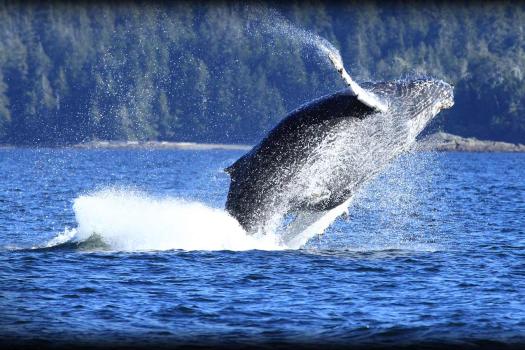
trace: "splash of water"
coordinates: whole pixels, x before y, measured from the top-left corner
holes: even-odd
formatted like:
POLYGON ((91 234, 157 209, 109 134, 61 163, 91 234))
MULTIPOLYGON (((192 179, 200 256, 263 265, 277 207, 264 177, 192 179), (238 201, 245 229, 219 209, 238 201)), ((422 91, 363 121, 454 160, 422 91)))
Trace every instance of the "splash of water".
POLYGON ((283 240, 288 247, 295 249, 299 248, 316 235, 320 235, 340 216, 348 213, 348 207, 354 199, 353 195, 340 205, 328 211, 300 213, 292 224, 283 228, 278 227, 281 219, 290 209, 290 204, 306 202, 313 193, 318 197, 329 196, 330 188, 338 188, 332 181, 340 181, 346 178, 355 189, 354 195, 378 174, 385 169, 396 156, 408 150, 415 141, 415 133, 411 132, 408 121, 400 118, 393 118, 390 113, 384 113, 368 117, 366 123, 354 119, 340 120, 338 126, 333 128, 332 132, 321 140, 317 147, 304 164, 294 175, 287 185, 285 191, 290 194, 291 203, 284 203, 271 209, 274 224, 267 232, 277 231, 283 233, 283 240))
POLYGON ((119 251, 140 251, 180 249, 185 250, 233 250, 238 251, 255 249, 264 250, 275 250, 284 249, 278 242, 277 237, 272 235, 254 236, 246 234, 237 221, 222 210, 209 207, 199 202, 191 202, 173 198, 155 198, 136 191, 124 189, 107 189, 90 194, 81 196, 75 199, 73 207, 78 227, 64 232, 46 244, 47 248, 68 242, 83 242, 100 240, 101 244, 93 249, 107 249, 119 251))
POLYGON ((440 221, 436 211, 424 210, 426 202, 438 203, 440 199, 432 197, 428 189, 435 187, 435 174, 439 173, 440 164, 433 153, 409 152, 399 158, 374 180, 367 184, 353 197, 347 220, 337 220, 331 227, 329 234, 309 241, 303 248, 317 250, 328 250, 366 252, 373 251, 406 251, 433 252, 446 249, 446 238, 439 229, 440 221))
MULTIPOLYGON (((404 82, 396 85, 396 94, 392 94, 383 84, 369 84, 370 88, 385 99, 389 99, 391 108, 385 113, 374 113, 363 120, 356 118, 341 118, 331 121, 330 128, 319 128, 315 125, 301 126, 306 130, 303 134, 309 136, 302 141, 308 143, 307 152, 300 150, 301 145, 293 150, 302 152, 301 160, 294 165, 294 170, 284 182, 272 183, 264 201, 272 205, 266 205, 264 210, 258 209, 260 228, 270 233, 283 227, 284 243, 293 248, 298 248, 317 234, 321 234, 338 216, 345 213, 348 205, 357 192, 384 170, 399 156, 409 150, 415 142, 417 136, 427 124, 439 111, 441 107, 449 104, 446 93, 442 96, 429 89, 421 99, 417 94, 428 82, 414 84, 410 90, 404 82), (319 203, 332 198, 345 203, 327 211, 322 211, 309 209, 308 203, 319 203), (307 203, 302 207, 296 203, 307 203)), ((437 90, 443 84, 437 83, 430 86, 437 90)), ((292 152, 287 157, 295 157, 292 152)))
POLYGON ((265 32, 285 37, 291 41, 304 47, 313 49, 316 54, 327 63, 332 65, 339 74, 349 89, 360 101, 369 106, 384 113, 388 108, 387 104, 377 96, 371 92, 365 90, 354 81, 345 69, 340 51, 328 40, 314 33, 297 27, 281 15, 276 11, 263 12, 259 9, 256 13, 258 26, 265 32))
MULTIPOLYGON (((257 235, 248 235, 235 220, 222 210, 210 208, 201 203, 184 201, 173 198, 158 199, 133 191, 112 189, 81 196, 75 200, 74 209, 78 225, 76 229, 66 231, 47 244, 52 246, 66 242, 85 242, 96 236, 111 249, 128 251, 181 249, 186 250, 239 250, 258 249, 271 250, 288 248, 297 249, 317 234, 322 234, 337 217, 347 212, 352 198, 330 211, 321 213, 317 216, 300 217, 295 226, 284 232, 279 230, 279 220, 269 229, 257 235)), ((326 174, 331 171, 345 172, 358 183, 364 183, 384 168, 394 156, 409 148, 419 131, 411 131, 404 122, 392 117, 395 108, 368 118, 367 123, 359 123, 353 120, 343 121, 339 128, 322 141, 308 163, 296 175, 287 191, 294 193, 297 201, 301 203, 301 196, 325 188, 330 188, 318 174, 326 174), (349 141, 353 144, 352 150, 348 150, 349 141)), ((345 70, 340 53, 329 41, 317 35, 294 26, 277 13, 270 17, 264 15, 258 20, 263 31, 285 35, 293 41, 307 47, 313 48, 317 54, 331 64, 339 73, 348 86, 361 101, 384 112, 387 107, 374 92, 362 89, 345 70)), ((289 208, 269 208, 275 213, 278 220, 289 208)))

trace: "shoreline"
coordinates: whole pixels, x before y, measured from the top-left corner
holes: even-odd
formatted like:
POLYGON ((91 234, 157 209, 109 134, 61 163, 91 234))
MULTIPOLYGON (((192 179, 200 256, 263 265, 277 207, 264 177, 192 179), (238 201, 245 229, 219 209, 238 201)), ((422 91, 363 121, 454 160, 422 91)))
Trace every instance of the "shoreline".
POLYGON ((51 145, 41 146, 15 145, 7 144, 0 144, 0 149, 25 148, 31 149, 35 148, 60 149, 106 149, 110 150, 127 149, 152 149, 159 150, 159 149, 174 150, 242 150, 246 151, 251 149, 253 145, 239 144, 207 143, 187 142, 153 141, 90 141, 88 142, 70 145, 56 146, 49 146, 51 145))
MULTIPOLYGON (((485 140, 481 140, 474 138, 467 138, 443 132, 437 132, 417 141, 414 148, 417 151, 456 152, 482 152, 486 153, 499 152, 525 153, 525 145, 505 142, 485 140)), ((247 151, 251 149, 254 145, 238 144, 210 143, 184 142, 156 141, 92 141, 88 142, 64 146, 45 146, 41 148, 63 148, 84 149, 143 149, 190 150, 194 151, 205 150, 228 150, 247 151)), ((40 148, 39 146, 20 146, 5 144, 0 144, 0 149, 17 148, 40 148)))
POLYGON ((68 147, 80 149, 160 149, 196 150, 249 150, 253 147, 252 145, 238 144, 208 143, 186 142, 154 141, 91 141, 84 143, 76 144, 68 147))

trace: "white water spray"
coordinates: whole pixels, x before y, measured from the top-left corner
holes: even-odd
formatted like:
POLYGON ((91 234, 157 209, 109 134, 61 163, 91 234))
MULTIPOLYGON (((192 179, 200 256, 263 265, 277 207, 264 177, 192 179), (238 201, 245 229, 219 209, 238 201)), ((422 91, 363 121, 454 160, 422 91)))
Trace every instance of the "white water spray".
POLYGON ((388 107, 386 103, 373 93, 365 90, 354 81, 345 69, 341 55, 338 49, 332 43, 318 35, 295 26, 280 14, 275 11, 270 11, 270 15, 256 11, 257 17, 256 22, 262 21, 258 26, 265 32, 282 36, 286 36, 286 38, 303 46, 312 48, 320 57, 330 62, 337 71, 352 93, 362 102, 366 105, 378 111, 383 112, 387 111, 388 107))
POLYGON ((85 242, 95 237, 101 241, 105 249, 120 251, 180 250, 231 250, 238 251, 255 249, 264 250, 277 250, 285 248, 278 244, 278 238, 273 235, 255 236, 248 235, 236 221, 223 210, 210 207, 198 202, 191 202, 173 198, 155 198, 136 191, 123 189, 108 189, 75 198, 73 207, 77 224, 75 229, 67 230, 45 246, 52 247, 66 242, 79 243, 85 242))
MULTIPOLYGON (((201 203, 184 201, 176 198, 159 199, 135 191, 110 189, 78 197, 73 204, 78 227, 68 230, 48 243, 49 247, 68 242, 85 242, 96 236, 112 250, 132 251, 181 249, 186 250, 247 250, 251 249, 272 250, 301 248, 310 238, 322 233, 338 216, 347 211, 352 198, 332 210, 313 217, 301 217, 291 235, 273 229, 257 235, 248 235, 236 221, 223 210, 211 208, 201 203)), ((357 98, 364 103, 384 113, 376 114, 369 122, 356 125, 342 125, 341 129, 322 142, 312 157, 311 164, 300 171, 287 190, 299 197, 319 187, 325 188, 319 175, 335 169, 340 172, 351 173, 357 168, 367 169, 366 174, 375 174, 386 165, 380 162, 408 148, 415 140, 419 128, 415 126, 411 132, 395 118, 390 117, 396 108, 388 108, 373 91, 366 91, 353 81, 344 68, 340 54, 330 42, 316 35, 295 27, 278 15, 272 22, 265 21, 262 29, 287 35, 293 40, 314 48, 319 55, 331 62, 357 98), (338 157, 338 149, 347 149, 349 139, 355 144, 355 152, 348 152, 346 157, 338 157), (357 152, 363 149, 367 152, 357 152)), ((355 181, 364 181, 356 174, 355 181)), ((345 121, 352 124, 356 121, 345 121)))

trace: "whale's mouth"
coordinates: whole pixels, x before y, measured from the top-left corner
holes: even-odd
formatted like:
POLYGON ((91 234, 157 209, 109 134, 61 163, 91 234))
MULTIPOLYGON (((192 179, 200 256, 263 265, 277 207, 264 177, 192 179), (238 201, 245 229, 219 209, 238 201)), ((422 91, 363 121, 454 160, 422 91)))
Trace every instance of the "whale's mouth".
POLYGON ((439 81, 439 83, 443 92, 441 93, 442 97, 440 105, 440 110, 447 109, 453 107, 454 103, 454 95, 453 86, 443 81, 439 81))
POLYGON ((452 87, 451 86, 451 91, 448 93, 446 97, 443 101, 441 107, 441 109, 448 109, 454 106, 454 99, 452 87))
POLYGON ((452 100, 445 100, 440 104, 439 109, 441 110, 445 109, 449 109, 449 108, 453 107, 454 103, 455 102, 451 99, 452 100))

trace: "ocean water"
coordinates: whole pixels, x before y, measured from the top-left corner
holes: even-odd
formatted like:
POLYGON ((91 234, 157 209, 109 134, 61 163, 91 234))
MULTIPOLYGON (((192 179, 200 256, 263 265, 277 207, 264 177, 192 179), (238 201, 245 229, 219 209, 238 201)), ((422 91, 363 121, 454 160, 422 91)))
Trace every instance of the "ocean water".
POLYGON ((222 170, 240 156, 242 151, 28 149, 0 149, 0 344, 47 345, 236 345, 286 346, 292 344, 413 345, 452 344, 458 346, 501 346, 525 343, 525 154, 413 153, 402 157, 379 177, 359 190, 346 218, 340 218, 320 237, 314 237, 302 249, 290 250, 280 244, 278 236, 247 237, 234 219, 222 211, 230 179, 222 170))

